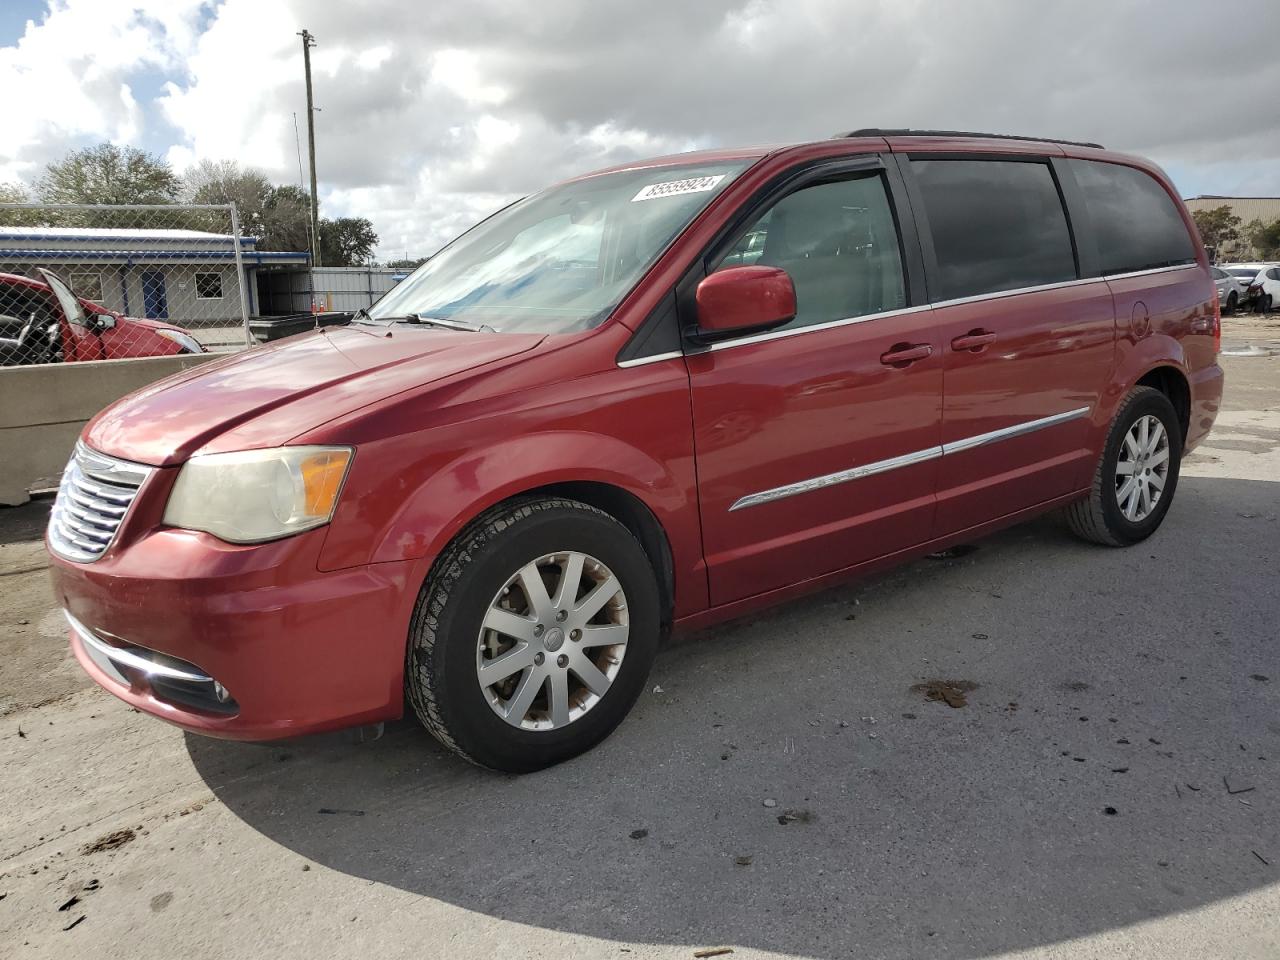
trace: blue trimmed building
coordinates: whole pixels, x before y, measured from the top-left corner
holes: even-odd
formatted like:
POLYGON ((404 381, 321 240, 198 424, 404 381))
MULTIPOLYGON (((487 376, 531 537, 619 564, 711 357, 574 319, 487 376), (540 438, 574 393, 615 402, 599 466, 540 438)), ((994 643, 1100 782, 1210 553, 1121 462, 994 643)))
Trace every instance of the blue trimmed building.
MULTIPOLYGON (((232 235, 181 229, 158 229, 0 226, 0 271, 35 276, 34 267, 52 268, 67 278, 79 295, 127 315, 167 320, 182 326, 203 326, 240 322, 239 290, 235 282, 235 254, 232 235)), ((257 302, 260 274, 265 290, 268 273, 306 271, 310 258, 306 252, 257 251, 255 238, 243 237, 240 244, 249 314, 265 312, 257 302)))

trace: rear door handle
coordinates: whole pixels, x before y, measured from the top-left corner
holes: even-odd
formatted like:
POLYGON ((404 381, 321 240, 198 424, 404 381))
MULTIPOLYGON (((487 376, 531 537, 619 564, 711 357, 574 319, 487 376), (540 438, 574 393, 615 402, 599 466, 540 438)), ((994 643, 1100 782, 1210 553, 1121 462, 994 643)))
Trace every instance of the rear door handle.
POLYGON ((895 344, 888 352, 881 355, 880 362, 886 366, 903 367, 928 357, 932 354, 932 346, 928 344, 904 344, 895 344))
POLYGON ((966 334, 955 338, 951 342, 951 348, 956 351, 980 351, 998 339, 996 333, 987 330, 977 329, 966 334))

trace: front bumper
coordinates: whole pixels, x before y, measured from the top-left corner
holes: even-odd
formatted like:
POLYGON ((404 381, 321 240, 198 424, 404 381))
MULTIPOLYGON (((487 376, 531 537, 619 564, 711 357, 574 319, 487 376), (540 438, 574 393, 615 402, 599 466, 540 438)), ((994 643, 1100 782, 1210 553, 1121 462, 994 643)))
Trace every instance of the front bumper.
POLYGON ((71 622, 71 650, 90 677, 105 689, 136 708, 194 732, 233 739, 265 740, 393 719, 402 713, 403 661, 409 622, 419 583, 414 562, 381 563, 324 573, 316 568, 325 528, 269 544, 240 548, 205 534, 159 527, 90 563, 75 563, 51 554, 54 593, 71 622))

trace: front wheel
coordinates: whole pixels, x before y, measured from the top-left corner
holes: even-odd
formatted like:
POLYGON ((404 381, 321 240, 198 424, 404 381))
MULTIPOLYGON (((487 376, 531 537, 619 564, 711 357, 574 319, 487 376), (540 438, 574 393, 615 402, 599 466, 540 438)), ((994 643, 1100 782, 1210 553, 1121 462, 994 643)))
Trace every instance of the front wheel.
POLYGON ((1159 527, 1169 508, 1176 489, 1182 451, 1182 433, 1173 405, 1162 392, 1149 387, 1137 387, 1126 396, 1115 416, 1088 496, 1064 509, 1067 523, 1074 533, 1087 541, 1114 546, 1128 546, 1147 538, 1159 527))
POLYGON ((660 630, 659 596, 654 572, 641 545, 627 528, 602 511, 571 499, 541 498, 505 504, 484 515, 463 532, 442 555, 422 589, 411 624, 406 663, 406 692, 420 720, 445 746, 476 764, 508 772, 530 772, 565 760, 597 745, 621 722, 641 692, 657 649, 660 630))

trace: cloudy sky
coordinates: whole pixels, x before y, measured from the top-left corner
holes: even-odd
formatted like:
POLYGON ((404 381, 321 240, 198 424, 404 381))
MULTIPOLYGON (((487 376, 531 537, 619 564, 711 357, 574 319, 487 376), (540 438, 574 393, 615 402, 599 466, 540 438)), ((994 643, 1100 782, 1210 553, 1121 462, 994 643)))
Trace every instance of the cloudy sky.
POLYGON ((1227 7, 1191 0, 1158 2, 998 0, 929 3, 922 0, 550 0, 457 0, 414 4, 395 0, 0 0, 0 180, 30 180, 68 149, 105 140, 141 146, 183 169, 194 160, 231 158, 261 167, 279 182, 296 183, 295 115, 306 140, 299 28, 307 27, 320 41, 314 52, 321 213, 369 216, 382 238, 381 257, 425 254, 499 205, 566 175, 633 158, 710 146, 809 139, 860 126, 945 127, 1085 139, 1150 156, 1165 166, 1185 194, 1280 195, 1280 1, 1238 0, 1227 7))

